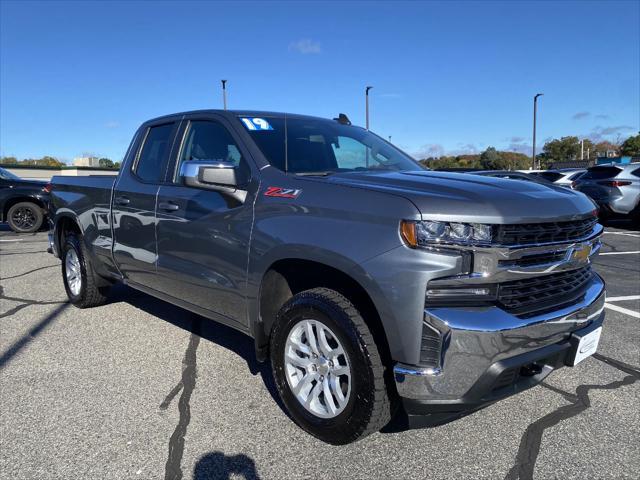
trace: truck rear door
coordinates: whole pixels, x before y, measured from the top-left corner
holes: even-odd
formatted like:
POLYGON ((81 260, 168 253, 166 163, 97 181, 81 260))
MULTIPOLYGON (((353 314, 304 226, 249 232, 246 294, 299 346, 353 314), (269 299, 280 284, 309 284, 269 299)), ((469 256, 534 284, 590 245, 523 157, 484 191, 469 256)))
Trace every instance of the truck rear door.
POLYGON ((156 244, 156 217, 155 212, 157 192, 165 178, 171 149, 180 122, 176 119, 143 126, 139 136, 141 138, 134 152, 123 166, 114 189, 112 204, 112 216, 114 235, 113 253, 116 264, 127 281, 154 289, 158 288, 156 272, 157 253, 156 244))
POLYGON ((224 323, 246 325, 246 313, 245 290, 249 242, 253 216, 252 212, 255 195, 258 189, 257 172, 245 148, 226 119, 212 113, 187 118, 176 141, 177 159, 170 165, 167 182, 160 187, 157 206, 158 276, 159 288, 162 292, 182 301, 218 315, 224 323), (184 161, 213 161, 233 162, 242 179, 243 189, 248 192, 245 200, 241 202, 221 192, 207 189, 185 186, 180 178, 180 164, 184 161))

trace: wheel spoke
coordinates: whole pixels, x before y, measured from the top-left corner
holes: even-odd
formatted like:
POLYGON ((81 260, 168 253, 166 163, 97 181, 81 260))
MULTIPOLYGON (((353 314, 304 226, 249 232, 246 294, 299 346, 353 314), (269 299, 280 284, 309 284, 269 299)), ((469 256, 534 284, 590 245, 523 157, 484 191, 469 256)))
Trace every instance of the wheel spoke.
POLYGON ((318 325, 317 327, 319 334, 319 343, 318 345, 322 354, 326 357, 329 358, 333 356, 332 349, 329 344, 326 337, 326 332, 323 327, 318 325))
POLYGON ((338 408, 336 407, 329 383, 329 380, 326 376, 323 381, 323 388, 325 403, 331 414, 334 415, 337 413, 338 408))
POLYGON ((337 398, 339 406, 342 410, 347 403, 347 399, 344 394, 340 385, 339 378, 333 375, 331 375, 330 381, 332 390, 335 394, 336 399, 337 398))
POLYGON ((306 369, 311 363, 311 359, 298 356, 295 352, 290 349, 285 358, 292 364, 297 367, 304 368, 306 369))
POLYGON ((304 405, 308 408, 314 400, 318 399, 318 397, 321 391, 321 386, 320 382, 316 382, 306 399, 304 405))
POLYGON ((306 333, 307 341, 309 344, 313 353, 318 354, 320 353, 318 349, 316 336, 313 329, 313 325, 309 320, 306 324, 306 333))
POLYGON ((295 350, 299 351, 300 352, 309 356, 311 356, 313 352, 312 352, 311 348, 307 345, 298 340, 290 339, 289 341, 295 350))
POLYGON ((316 376, 315 374, 306 374, 296 385, 293 389, 293 393, 297 396, 301 393, 304 388, 307 387, 316 376))
POLYGON ((346 366, 340 366, 331 371, 331 374, 337 377, 343 375, 350 376, 350 369, 346 366))

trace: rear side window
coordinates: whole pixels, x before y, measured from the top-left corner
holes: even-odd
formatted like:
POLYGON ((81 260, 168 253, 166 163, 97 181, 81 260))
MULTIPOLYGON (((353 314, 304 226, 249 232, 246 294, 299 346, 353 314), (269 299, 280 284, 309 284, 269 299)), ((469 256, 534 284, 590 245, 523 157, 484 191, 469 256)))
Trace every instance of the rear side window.
POLYGON ((537 173, 537 175, 551 182, 555 182, 563 177, 563 174, 559 172, 547 171, 543 172, 541 172, 537 173))
POLYGON ((159 183, 164 180, 164 177, 168 159, 168 155, 171 144, 172 134, 174 127, 174 123, 170 123, 149 128, 135 166, 135 173, 142 181, 150 183, 159 183))
POLYGON ((593 167, 588 170, 581 179, 591 179, 595 180, 612 178, 618 175, 622 170, 616 167, 593 167))
POLYGON ((630 173, 633 175, 637 177, 640 177, 640 168, 638 168, 634 170, 630 173))

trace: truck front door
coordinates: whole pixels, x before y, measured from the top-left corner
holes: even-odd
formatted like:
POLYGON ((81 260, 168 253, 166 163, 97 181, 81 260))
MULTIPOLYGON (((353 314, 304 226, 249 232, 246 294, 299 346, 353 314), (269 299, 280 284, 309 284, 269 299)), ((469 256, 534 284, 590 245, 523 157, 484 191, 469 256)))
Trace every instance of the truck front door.
POLYGON ((156 215, 157 221, 158 281, 162 283, 161 290, 179 300, 216 314, 224 322, 247 327, 245 293, 248 252, 252 220, 253 200, 258 187, 250 165, 249 154, 233 132, 226 120, 213 114, 191 118, 183 124, 179 149, 174 164, 170 167, 167 182, 161 186, 158 195, 156 215), (234 164, 244 190, 248 192, 245 200, 241 202, 221 192, 211 190, 185 186, 179 176, 180 164, 185 161, 222 161, 234 164))

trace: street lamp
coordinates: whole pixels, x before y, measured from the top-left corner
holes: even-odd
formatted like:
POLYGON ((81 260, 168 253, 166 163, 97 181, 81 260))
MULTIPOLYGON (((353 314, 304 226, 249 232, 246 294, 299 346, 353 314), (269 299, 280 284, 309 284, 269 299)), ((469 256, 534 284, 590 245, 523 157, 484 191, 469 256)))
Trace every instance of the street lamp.
POLYGON ((534 100, 533 123, 533 137, 532 160, 532 169, 535 170, 536 168, 536 125, 537 105, 537 101, 538 97, 544 95, 541 93, 539 93, 534 96, 534 100))
POLYGON ((227 110, 227 105, 226 88, 226 84, 227 80, 221 80, 222 85, 223 101, 223 106, 224 110, 227 110))
POLYGON ((367 86, 365 90, 366 108, 366 129, 369 130, 369 90, 373 88, 372 86, 367 86))

